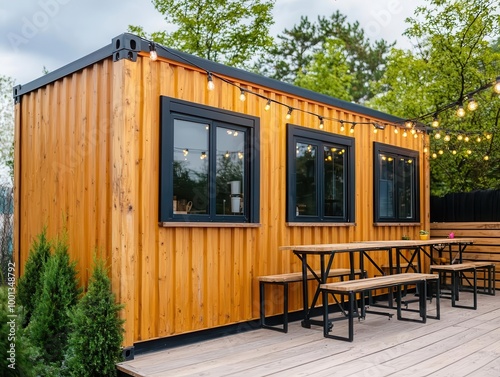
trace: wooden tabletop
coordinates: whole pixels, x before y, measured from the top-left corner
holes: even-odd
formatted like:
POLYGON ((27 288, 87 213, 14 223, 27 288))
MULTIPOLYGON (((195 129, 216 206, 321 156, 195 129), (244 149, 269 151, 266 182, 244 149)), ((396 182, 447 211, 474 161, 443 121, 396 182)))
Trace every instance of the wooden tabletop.
POLYGON ((414 247, 441 244, 471 244, 475 241, 470 238, 443 238, 441 239, 417 240, 394 240, 372 241, 353 242, 345 243, 321 244, 295 245, 280 246, 279 250, 307 251, 310 252, 328 252, 351 251, 361 251, 378 250, 390 248, 405 247, 414 247))

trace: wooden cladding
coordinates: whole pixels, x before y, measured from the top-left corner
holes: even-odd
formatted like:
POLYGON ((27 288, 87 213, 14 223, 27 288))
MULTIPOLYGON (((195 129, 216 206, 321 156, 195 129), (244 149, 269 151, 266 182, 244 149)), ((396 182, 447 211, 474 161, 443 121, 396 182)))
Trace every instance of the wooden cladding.
MULTIPOLYGON (((153 62, 140 54, 136 62, 106 59, 24 95, 16 106, 16 247, 21 267, 27 258, 30 244, 45 225, 51 238, 67 228, 71 257, 78 262, 81 284, 86 285, 94 252, 107 258, 116 299, 125 304, 125 345, 146 340, 258 319, 259 301, 257 276, 300 271, 299 259, 290 252, 277 250, 282 245, 400 239, 403 233, 417 239, 419 229, 428 226, 429 188, 427 157, 423 153, 425 135, 405 138, 389 127, 375 134, 370 125, 358 125, 353 136, 347 129, 341 132, 339 122, 325 120, 323 131, 352 136, 356 144, 355 167, 355 225, 286 224, 286 123, 313 128, 318 128, 318 116, 295 110, 290 121, 285 120, 288 107, 273 103, 269 111, 264 110, 266 100, 248 93, 244 102, 239 100, 239 89, 214 77, 216 90, 208 92, 206 72, 164 60, 153 62), (259 117, 261 126, 260 157, 260 224, 246 227, 240 224, 234 227, 198 224, 167 226, 158 223, 160 95, 259 117), (418 151, 420 160, 420 216, 422 224, 373 224, 373 145, 374 141, 418 151)), ((303 98, 298 98, 247 82, 241 82, 246 89, 301 110, 354 122, 378 121, 303 98)), ((277 289, 267 293, 266 312, 271 315, 281 312, 282 300, 277 289)), ((300 288, 290 290, 290 311, 301 308, 300 288)), ((340 268, 347 266, 347 255, 339 255, 334 266, 340 268)), ((382 264, 385 252, 373 257, 382 264)))

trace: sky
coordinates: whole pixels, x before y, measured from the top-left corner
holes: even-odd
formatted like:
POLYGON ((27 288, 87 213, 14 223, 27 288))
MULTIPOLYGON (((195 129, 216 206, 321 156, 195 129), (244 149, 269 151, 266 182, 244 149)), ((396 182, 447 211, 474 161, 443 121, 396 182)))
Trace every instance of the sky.
MULTIPOLYGON (((43 75, 44 66, 50 72, 72 62, 110 43, 113 38, 127 31, 129 24, 143 26, 146 32, 150 32, 169 29, 161 14, 155 10, 150 0, 1 0, 0 6, 0 75, 12 77, 16 84, 25 84, 43 75)), ((275 23, 271 29, 271 35, 276 36, 286 28, 290 29, 299 22, 301 16, 306 16, 312 21, 317 19, 318 15, 328 17, 338 10, 347 17, 348 23, 359 21, 367 36, 372 41, 383 38, 388 42, 396 41, 399 48, 411 48, 411 43, 402 34, 406 27, 405 19, 412 16, 416 6, 425 4, 425 0, 333 0, 277 0, 273 11, 275 23)))

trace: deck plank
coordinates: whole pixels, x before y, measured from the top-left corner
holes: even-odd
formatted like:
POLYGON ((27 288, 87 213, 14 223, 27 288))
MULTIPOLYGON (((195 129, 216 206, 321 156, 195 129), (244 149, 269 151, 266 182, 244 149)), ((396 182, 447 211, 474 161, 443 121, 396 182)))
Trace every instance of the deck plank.
MULTIPOLYGON (((271 376, 275 377, 304 376, 368 376, 372 377, 391 376, 474 376, 483 377, 500 375, 500 296, 479 295, 477 311, 451 307, 450 299, 441 299, 441 320, 429 319, 426 324, 399 321, 376 315, 368 315, 364 321, 355 321, 355 337, 352 343, 323 338, 322 327, 314 326, 310 329, 302 328, 299 322, 291 322, 288 334, 262 329, 136 356, 135 360, 119 363, 119 369, 137 377, 200 376, 271 376)), ((333 330, 339 332, 347 331, 347 321, 335 321, 333 330)), ((462 293, 459 300, 467 305, 472 299, 472 293, 462 293)))

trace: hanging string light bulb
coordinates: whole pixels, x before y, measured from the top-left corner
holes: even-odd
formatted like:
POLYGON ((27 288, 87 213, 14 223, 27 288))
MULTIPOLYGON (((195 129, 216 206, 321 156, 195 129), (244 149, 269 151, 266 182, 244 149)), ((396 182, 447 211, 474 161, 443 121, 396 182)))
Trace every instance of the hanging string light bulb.
POLYGON ((496 79, 496 81, 494 85, 493 84, 493 89, 495 93, 500 94, 500 77, 499 75, 496 79))
POLYGON ((458 106, 458 107, 456 111, 456 115, 461 118, 465 116, 465 111, 461 102, 458 106))
POLYGON ((155 42, 150 42, 149 44, 150 56, 150 60, 152 61, 156 61, 158 57, 155 44, 153 43, 155 42))
POLYGON ((268 111, 270 109, 271 105, 271 101, 272 100, 268 99, 264 109, 266 110, 264 111, 268 111))
POLYGON ((356 124, 355 123, 351 125, 349 132, 352 134, 354 133, 354 128, 356 124))
POLYGON ((439 127, 439 120, 437 114, 435 114, 433 118, 432 124, 430 125, 435 128, 439 127))
POLYGON ((289 120, 291 117, 291 113, 292 115, 293 108, 289 107, 289 109, 286 115, 286 119, 289 120))
POLYGON ((341 132, 344 132, 345 128, 344 123, 341 119, 340 124, 341 124, 340 129, 341 132))
POLYGON ((215 89, 215 85, 213 81, 212 73, 210 72, 208 72, 207 79, 207 88, 209 91, 213 91, 215 89))
POLYGON ((319 116, 318 117, 320 122, 319 124, 319 128, 322 129, 324 128, 324 122, 323 117, 319 116))
POLYGON ((240 97, 239 97, 241 101, 245 101, 246 99, 245 93, 244 89, 240 89, 240 97))
POLYGON ((478 108, 478 104, 474 99, 473 97, 470 97, 468 102, 467 107, 469 111, 474 111, 478 108))

